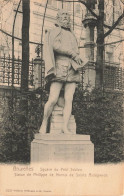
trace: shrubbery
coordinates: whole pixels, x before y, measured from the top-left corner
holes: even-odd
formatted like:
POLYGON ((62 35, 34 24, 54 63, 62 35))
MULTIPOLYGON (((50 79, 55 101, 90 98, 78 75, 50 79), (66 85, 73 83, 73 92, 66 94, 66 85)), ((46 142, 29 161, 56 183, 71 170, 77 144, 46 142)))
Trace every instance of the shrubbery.
MULTIPOLYGON (((123 143, 122 145, 123 137, 123 110, 122 105, 123 101, 122 94, 118 93, 102 92, 101 90, 95 90, 88 95, 82 89, 78 88, 76 91, 73 104, 73 112, 75 116, 77 127, 77 134, 91 134, 91 140, 94 144, 95 148, 95 163, 116 162, 120 162, 123 158, 123 143)), ((48 97, 47 92, 42 90, 42 100, 46 100, 41 102, 41 98, 35 93, 31 93, 25 97, 26 102, 28 99, 28 115, 23 111, 21 106, 24 102, 24 96, 16 96, 14 99, 14 108, 12 113, 12 102, 11 98, 8 98, 8 107, 4 113, 3 123, 1 124, 0 147, 0 162, 30 162, 30 148, 31 142, 34 138, 34 134, 38 132, 42 120, 44 104, 48 97)))
POLYGON ((113 92, 104 92, 104 93, 100 90, 95 90, 89 95, 85 95, 85 92, 82 93, 82 89, 81 91, 79 87, 75 94, 75 98, 73 106, 73 111, 75 115, 77 127, 77 133, 82 134, 90 134, 91 136, 91 140, 94 144, 95 148, 95 162, 97 163, 114 162, 118 162, 122 160, 123 158, 123 107, 122 109, 123 99, 122 94, 113 92))
MULTIPOLYGON (((3 121, 0 128, 2 130, 0 136, 0 151, 1 149, 0 158, 0 162, 29 162, 30 160, 30 150, 31 142, 34 138, 34 134, 37 133, 41 124, 43 115, 44 102, 41 102, 41 98, 38 94, 34 93, 29 93, 29 94, 25 96, 17 95, 14 97, 13 103, 14 107, 12 111, 12 99, 8 97, 8 107, 4 113, 3 117, 3 121), (27 108, 23 107, 24 104, 27 104, 29 106, 27 108)), ((47 100, 47 93, 44 91, 42 91, 43 96, 43 100, 47 100)))

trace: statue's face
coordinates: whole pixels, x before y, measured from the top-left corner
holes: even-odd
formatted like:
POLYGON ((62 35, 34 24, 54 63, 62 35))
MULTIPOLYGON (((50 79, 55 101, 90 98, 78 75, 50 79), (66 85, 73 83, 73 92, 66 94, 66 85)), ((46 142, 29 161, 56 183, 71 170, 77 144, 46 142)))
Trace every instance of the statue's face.
POLYGON ((60 25, 63 26, 68 27, 70 23, 70 17, 67 11, 63 10, 60 10, 57 16, 57 19, 60 25))
POLYGON ((61 23, 68 24, 70 20, 70 18, 67 12, 63 12, 60 17, 60 19, 61 23))

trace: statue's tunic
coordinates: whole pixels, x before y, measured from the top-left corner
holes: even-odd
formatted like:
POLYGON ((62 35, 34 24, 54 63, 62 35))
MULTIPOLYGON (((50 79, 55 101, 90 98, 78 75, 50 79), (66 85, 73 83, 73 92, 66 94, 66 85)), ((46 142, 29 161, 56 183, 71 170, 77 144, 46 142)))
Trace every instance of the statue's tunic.
MULTIPOLYGON (((80 75, 77 69, 78 65, 73 59, 72 56, 79 54, 78 48, 77 41, 73 33, 69 30, 62 28, 56 28, 56 30, 52 30, 49 34, 48 39, 47 37, 48 43, 47 41, 48 48, 49 46, 49 52, 46 53, 47 60, 46 58, 46 60, 47 62, 49 57, 48 56, 50 51, 50 55, 54 54, 53 55, 51 58, 51 62, 54 64, 48 69, 47 64, 45 67, 47 67, 47 71, 46 75, 48 79, 49 77, 49 81, 70 82, 79 82, 80 80, 80 75)), ((50 66, 50 62, 49 60, 49 64, 48 66, 50 66)), ((46 50, 47 52, 48 50, 48 49, 46 50)))

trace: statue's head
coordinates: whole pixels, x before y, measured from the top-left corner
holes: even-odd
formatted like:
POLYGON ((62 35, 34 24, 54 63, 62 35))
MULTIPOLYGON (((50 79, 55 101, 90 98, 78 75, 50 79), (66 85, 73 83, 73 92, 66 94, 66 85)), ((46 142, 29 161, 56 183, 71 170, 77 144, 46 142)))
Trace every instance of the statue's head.
POLYGON ((57 17, 57 21, 58 25, 66 28, 70 28, 71 27, 70 20, 70 16, 68 12, 66 10, 62 9, 60 10, 59 10, 56 19, 57 17))

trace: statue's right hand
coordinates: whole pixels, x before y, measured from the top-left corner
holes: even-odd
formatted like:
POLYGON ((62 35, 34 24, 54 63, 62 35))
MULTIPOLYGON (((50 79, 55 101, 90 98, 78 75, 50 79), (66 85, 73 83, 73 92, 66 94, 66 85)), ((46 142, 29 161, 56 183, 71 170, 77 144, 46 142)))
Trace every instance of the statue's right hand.
POLYGON ((83 62, 83 61, 79 55, 75 55, 77 56, 73 59, 75 60, 77 64, 81 65, 83 62))

